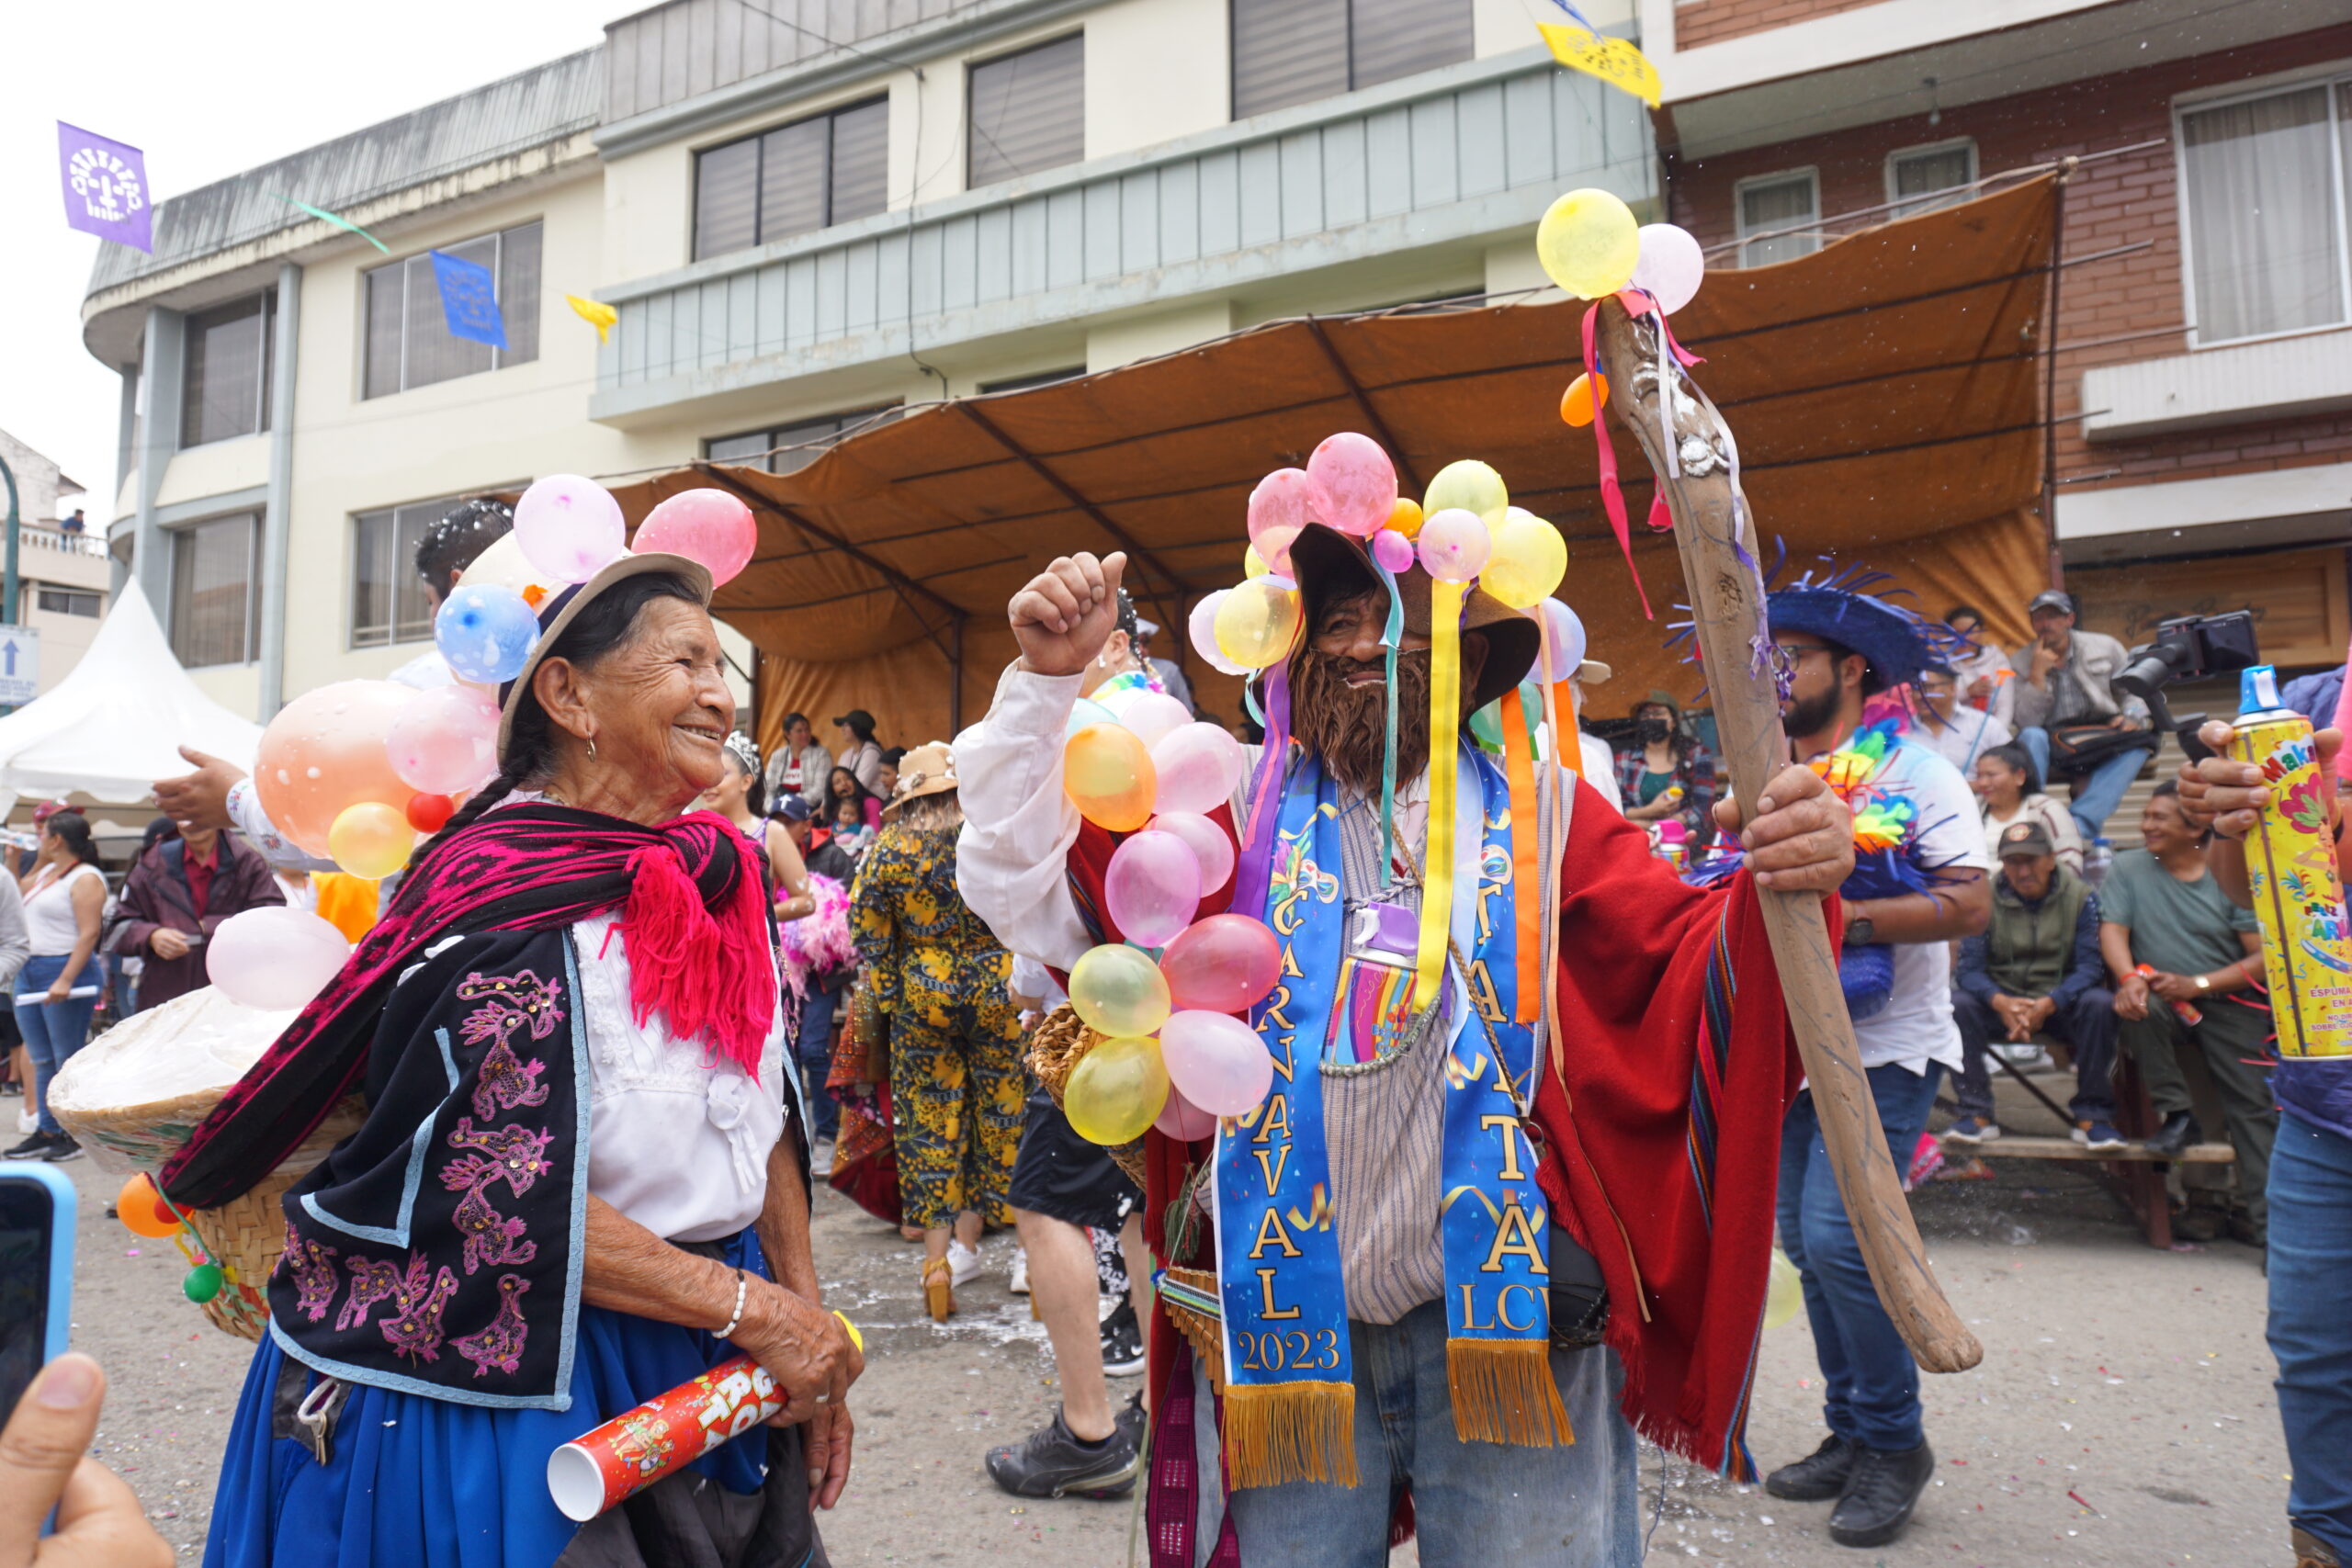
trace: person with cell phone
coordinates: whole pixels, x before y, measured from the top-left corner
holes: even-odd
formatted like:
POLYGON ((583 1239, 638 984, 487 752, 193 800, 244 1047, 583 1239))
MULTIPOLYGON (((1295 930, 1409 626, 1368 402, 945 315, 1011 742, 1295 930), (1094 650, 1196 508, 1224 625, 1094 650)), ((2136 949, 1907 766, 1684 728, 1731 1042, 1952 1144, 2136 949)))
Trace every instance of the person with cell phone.
POLYGON ((143 958, 137 996, 138 1009, 144 1011, 209 984, 202 948, 222 921, 247 909, 285 903, 284 894, 265 858, 230 831, 189 822, 146 852, 130 871, 123 887, 109 946, 115 953, 143 958))

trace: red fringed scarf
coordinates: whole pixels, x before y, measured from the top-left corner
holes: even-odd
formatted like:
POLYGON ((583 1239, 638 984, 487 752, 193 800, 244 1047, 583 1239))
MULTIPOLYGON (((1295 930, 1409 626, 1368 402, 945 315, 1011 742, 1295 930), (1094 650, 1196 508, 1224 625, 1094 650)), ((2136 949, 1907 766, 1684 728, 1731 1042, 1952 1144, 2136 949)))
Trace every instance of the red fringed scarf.
POLYGON ((441 842, 401 882, 390 910, 362 940, 345 966, 196 1130, 162 1174, 164 1190, 183 1207, 213 1207, 242 1195, 274 1169, 365 1075, 378 1016, 395 978, 427 945, 447 935, 558 929, 616 908, 631 973, 631 1002, 640 1025, 659 1012, 672 1032, 755 1074, 778 996, 762 881, 737 828, 714 813, 700 810, 651 828, 550 802, 499 808, 441 842))

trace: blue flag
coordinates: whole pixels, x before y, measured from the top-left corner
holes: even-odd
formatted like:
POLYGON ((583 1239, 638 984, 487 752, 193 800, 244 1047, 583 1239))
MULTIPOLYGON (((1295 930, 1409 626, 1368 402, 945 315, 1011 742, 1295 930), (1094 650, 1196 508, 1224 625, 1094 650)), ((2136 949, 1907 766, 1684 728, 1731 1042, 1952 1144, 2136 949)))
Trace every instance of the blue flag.
POLYGON ((507 345, 492 272, 487 266, 435 250, 430 253, 444 309, 447 330, 452 337, 482 343, 503 351, 507 345))
POLYGON ((70 227, 152 254, 152 207, 141 151, 60 121, 58 125, 62 189, 70 227))

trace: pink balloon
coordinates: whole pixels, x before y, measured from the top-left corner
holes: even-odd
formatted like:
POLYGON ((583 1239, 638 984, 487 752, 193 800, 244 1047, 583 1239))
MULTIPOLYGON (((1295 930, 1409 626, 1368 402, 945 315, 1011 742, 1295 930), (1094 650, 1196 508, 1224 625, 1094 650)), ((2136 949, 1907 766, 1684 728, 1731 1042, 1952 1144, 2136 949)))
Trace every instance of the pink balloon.
POLYGON ((1174 834, 1146 829, 1131 834, 1114 852, 1104 875, 1104 896, 1108 912, 1126 942, 1144 948, 1161 948, 1191 924, 1201 897, 1201 865, 1185 841, 1174 834))
POLYGON ((715 584, 727 582, 740 573, 754 553, 758 531, 751 509, 736 496, 720 490, 705 488, 684 491, 662 502, 648 513, 632 545, 639 553, 665 552, 693 559, 709 569, 715 584))
POLYGON ((627 529, 617 500, 592 480, 576 475, 554 474, 540 479, 528 487, 515 503, 514 535, 522 552, 534 569, 562 582, 584 581, 625 551, 627 529))
POLYGON ((1158 784, 1156 810, 1205 814, 1229 802, 1246 764, 1240 742, 1221 727, 1197 721, 1182 727, 1167 736, 1151 750, 1158 784))
POLYGON ((1167 945, 1159 964, 1175 1009, 1229 1014, 1243 1012, 1271 993, 1278 979, 1281 962, 1280 946, 1272 931, 1261 920, 1228 912, 1196 921, 1167 945))
POLYGON ((350 945, 337 928, 315 914, 279 904, 251 908, 222 920, 203 950, 207 974, 213 986, 234 1001, 259 1009, 277 1010, 302 1008, 336 976, 350 953, 350 945))
POLYGON ((1419 559, 1433 580, 1465 583, 1475 578, 1485 564, 1491 549, 1490 532, 1483 517, 1464 508, 1445 508, 1427 518, 1418 537, 1419 559))
POLYGON ((1409 569, 1415 558, 1415 549, 1412 542, 1395 531, 1384 529, 1372 536, 1372 553, 1381 565, 1393 574, 1399 574, 1409 569))
POLYGON ((1160 1113, 1153 1125, 1163 1134, 1188 1144, 1211 1135, 1216 1131, 1216 1118, 1186 1101, 1171 1086, 1160 1113))
MULTIPOLYGON (((1315 518, 1312 513, 1313 483, 1306 470, 1287 467, 1268 474, 1253 490, 1248 503, 1247 528, 1251 542, 1257 545, 1267 529, 1281 528, 1292 531, 1279 541, 1286 551, 1289 537, 1315 518)), ((1273 553, 1260 544, 1260 555, 1273 565, 1273 553)))
POLYGON ((501 712, 490 695, 473 687, 455 684, 416 692, 393 719, 386 736, 386 754, 396 775, 418 791, 436 795, 471 792, 496 775, 498 765, 496 744, 501 712))
POLYGON ((1193 850, 1201 870, 1202 894, 1204 898, 1224 887, 1231 876, 1236 861, 1235 844, 1223 828, 1204 815, 1188 812, 1166 812, 1156 815, 1147 826, 1152 829, 1171 833, 1180 838, 1193 850))
POLYGON ((1187 1010, 1171 1015, 1160 1031, 1161 1055, 1172 1086, 1193 1105, 1215 1116, 1238 1116, 1262 1104, 1272 1084, 1274 1066, 1266 1047, 1248 1024, 1223 1013, 1187 1010))
POLYGON ((1148 749, 1179 728, 1195 721, 1192 710, 1182 702, 1163 693, 1145 690, 1127 697, 1124 703, 1114 700, 1108 705, 1115 720, 1142 739, 1148 749))
POLYGON ((1306 469, 1310 480, 1312 511, 1317 518, 1340 532, 1365 538, 1381 530, 1392 513, 1398 492, 1396 473, 1389 457, 1376 442, 1358 433, 1341 432, 1323 440, 1310 457, 1306 469))

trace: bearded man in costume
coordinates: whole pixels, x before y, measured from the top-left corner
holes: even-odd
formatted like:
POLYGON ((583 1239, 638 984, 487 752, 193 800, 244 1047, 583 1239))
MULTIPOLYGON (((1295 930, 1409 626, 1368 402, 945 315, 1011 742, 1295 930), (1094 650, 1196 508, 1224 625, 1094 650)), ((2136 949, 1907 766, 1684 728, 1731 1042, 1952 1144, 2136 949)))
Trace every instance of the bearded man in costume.
MULTIPOLYGON (((1780 1122, 1798 1074, 1754 886, 1831 894, 1852 866, 1849 815, 1810 770, 1781 770, 1742 821, 1727 802, 1718 818, 1749 848, 1747 868, 1715 889, 1685 887, 1582 781, 1534 769, 1518 742, 1502 766, 1467 746, 1433 769, 1471 711, 1514 691, 1538 658, 1539 623, 1477 592, 1438 594, 1418 567, 1395 579, 1403 626, 1388 694, 1389 586, 1359 540, 1310 525, 1290 547, 1306 622, 1298 646, 1265 676, 1268 755, 1230 811, 1262 825, 1234 879, 1200 904, 1264 919, 1282 946, 1282 982, 1250 1015, 1275 1062, 1265 1103, 1193 1145, 1148 1134, 1147 1233, 1167 1273, 1151 1333, 1153 1564, 1371 1565, 1416 1529, 1424 1563, 1612 1568, 1639 1561, 1634 1433, 1752 1480, 1741 1431, 1767 1278, 1780 1122), (1439 987, 1421 997, 1405 953, 1426 899, 1440 900, 1439 987), (1396 714, 1393 811, 1381 822, 1390 713, 1396 714), (1433 626, 1433 604, 1463 604, 1458 637, 1433 626), (1556 864, 1559 897, 1537 897, 1556 864)), ((1064 971, 1097 942, 1117 942, 1102 884, 1116 836, 1080 818, 1062 790, 1063 732, 1086 670, 1114 626, 1123 556, 1056 559, 1009 606, 1023 659, 1003 675, 990 714, 955 742, 966 783, 958 886, 1008 947, 1064 971)))

